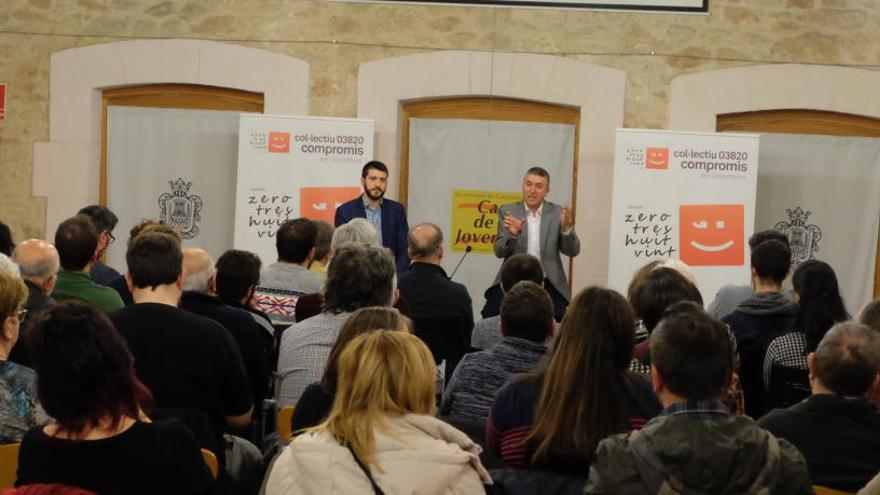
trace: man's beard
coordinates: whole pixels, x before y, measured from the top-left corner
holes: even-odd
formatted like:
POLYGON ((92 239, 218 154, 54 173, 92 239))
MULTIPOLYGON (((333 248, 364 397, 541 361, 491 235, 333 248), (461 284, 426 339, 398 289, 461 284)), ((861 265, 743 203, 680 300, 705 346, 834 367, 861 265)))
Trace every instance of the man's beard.
POLYGON ((364 192, 371 200, 376 201, 380 199, 384 196, 385 192, 379 189, 370 190, 364 187, 364 192))

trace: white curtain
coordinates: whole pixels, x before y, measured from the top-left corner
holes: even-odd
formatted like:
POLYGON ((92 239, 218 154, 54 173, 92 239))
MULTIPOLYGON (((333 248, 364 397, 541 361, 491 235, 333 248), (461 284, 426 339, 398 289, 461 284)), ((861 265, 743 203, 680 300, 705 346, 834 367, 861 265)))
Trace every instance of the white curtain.
MULTIPOLYGON (((574 143, 575 129, 572 125, 522 122, 448 119, 410 119, 410 134, 408 197, 408 219, 410 226, 426 221, 437 224, 443 231, 446 256, 442 265, 450 275, 463 254, 451 251, 452 200, 453 190, 477 190, 520 193, 522 189, 522 180, 527 169, 533 166, 541 166, 549 171, 551 191, 547 199, 558 204, 572 204, 574 143)), ((502 261, 493 255, 470 252, 454 279, 467 287, 474 303, 474 314, 477 319, 484 302, 483 293, 492 283, 502 261)))
POLYGON ((815 258, 829 263, 836 272, 848 310, 853 314, 872 299, 880 212, 880 139, 778 134, 762 134, 761 139, 755 227, 756 231, 775 227, 789 232, 796 263, 815 258))
POLYGON ((239 112, 168 109, 111 106, 108 110, 107 153, 107 205, 120 219, 114 235, 120 240, 111 246, 108 259, 110 265, 121 271, 125 269, 125 249, 129 229, 143 218, 163 219, 177 228, 184 235, 184 247, 203 247, 215 257, 232 247, 239 112))

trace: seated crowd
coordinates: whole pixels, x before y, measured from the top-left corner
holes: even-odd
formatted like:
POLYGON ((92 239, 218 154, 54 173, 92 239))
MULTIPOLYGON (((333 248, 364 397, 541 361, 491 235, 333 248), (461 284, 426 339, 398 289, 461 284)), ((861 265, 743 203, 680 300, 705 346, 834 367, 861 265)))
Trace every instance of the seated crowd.
POLYGON ((880 493, 880 300, 867 304, 853 321, 846 309, 833 267, 816 259, 793 266, 787 237, 778 231, 757 232, 750 240, 751 284, 723 286, 707 309, 690 269, 678 260, 653 260, 634 274, 626 297, 610 289, 590 286, 573 295, 560 323, 539 259, 519 253, 504 260, 494 289, 501 294, 500 314, 474 322, 471 296, 443 270, 443 231, 425 222, 409 229, 406 272, 368 220, 356 218, 338 227, 302 218, 284 222, 275 235, 277 259, 270 262, 242 249, 217 252, 183 245, 171 226, 147 219, 130 229, 123 274, 102 262, 118 221, 108 208, 93 204, 58 225, 53 242, 25 239, 0 258, 0 443, 19 445, 16 487, 4 493, 133 494, 173 493, 276 494, 379 493, 433 494, 516 493, 636 494, 641 493, 813 493, 815 484, 851 493, 880 493), (276 433, 275 411, 293 405, 292 440, 285 446, 276 433), (217 459, 214 473, 204 459, 217 459))

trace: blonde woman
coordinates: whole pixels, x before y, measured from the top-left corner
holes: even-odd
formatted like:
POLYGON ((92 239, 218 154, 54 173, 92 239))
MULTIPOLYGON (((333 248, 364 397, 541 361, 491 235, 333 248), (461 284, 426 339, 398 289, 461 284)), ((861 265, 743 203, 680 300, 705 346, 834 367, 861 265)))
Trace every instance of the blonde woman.
POLYGON ((416 337, 404 332, 375 331, 357 336, 345 347, 338 361, 338 377, 335 401, 326 421, 296 439, 282 452, 269 475, 267 490, 268 495, 307 494, 391 493, 400 494, 466 494, 483 493, 483 484, 492 482, 478 459, 480 448, 463 433, 432 416, 435 406, 436 368, 430 350, 416 337))

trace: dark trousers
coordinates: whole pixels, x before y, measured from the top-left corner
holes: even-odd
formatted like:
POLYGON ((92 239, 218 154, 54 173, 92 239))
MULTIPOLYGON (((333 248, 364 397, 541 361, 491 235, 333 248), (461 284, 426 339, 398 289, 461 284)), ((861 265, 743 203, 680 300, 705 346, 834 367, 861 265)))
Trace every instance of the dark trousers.
MULTIPOLYGON (((499 284, 495 284, 485 291, 484 296, 486 301, 481 312, 482 318, 487 318, 499 315, 503 297, 503 293, 499 284)), ((554 287, 546 277, 543 284, 549 295, 554 306, 554 317, 557 322, 561 321, 569 303, 555 287, 554 287)))

